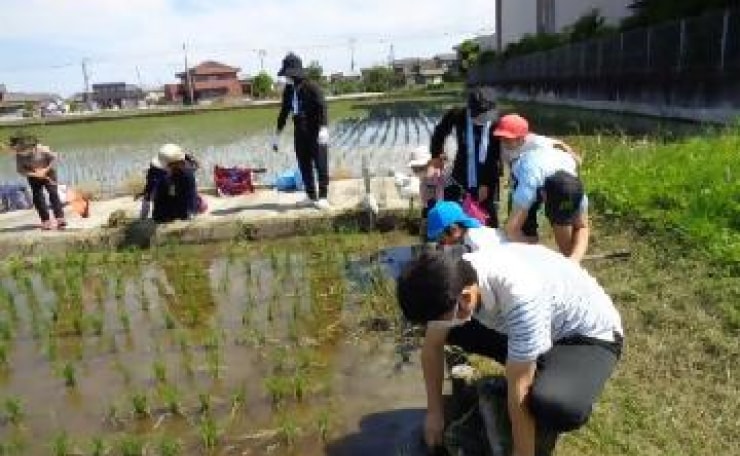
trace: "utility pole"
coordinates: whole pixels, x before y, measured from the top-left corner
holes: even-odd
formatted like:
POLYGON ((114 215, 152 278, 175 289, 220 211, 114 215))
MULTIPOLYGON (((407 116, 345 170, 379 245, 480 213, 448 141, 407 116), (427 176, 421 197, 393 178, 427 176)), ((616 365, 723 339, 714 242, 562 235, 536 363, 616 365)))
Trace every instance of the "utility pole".
POLYGON ((351 69, 351 73, 354 73, 355 67, 355 48, 356 40, 355 38, 351 38, 350 37, 349 42, 351 61, 351 66, 350 64, 351 69))
POLYGON ((83 99, 85 104, 88 109, 90 109, 90 96, 89 79, 89 75, 87 65, 88 59, 84 58, 81 63, 84 85, 84 94, 83 99))
POLYGON ((188 64, 187 49, 186 43, 183 43, 184 60, 185 68, 185 84, 187 87, 189 98, 189 104, 194 104, 194 91, 192 77, 191 77, 188 64))
POLYGON ((141 74, 138 66, 136 66, 135 69, 137 76, 137 77, 139 88, 143 90, 143 86, 142 81, 141 74))
POLYGON ((395 59, 394 45, 391 42, 389 49, 389 54, 388 58, 389 62, 388 63, 389 67, 392 67, 395 59))
POLYGON ((264 49, 260 49, 259 48, 258 53, 260 60, 260 69, 262 73, 264 70, 264 59, 266 55, 266 50, 264 49))

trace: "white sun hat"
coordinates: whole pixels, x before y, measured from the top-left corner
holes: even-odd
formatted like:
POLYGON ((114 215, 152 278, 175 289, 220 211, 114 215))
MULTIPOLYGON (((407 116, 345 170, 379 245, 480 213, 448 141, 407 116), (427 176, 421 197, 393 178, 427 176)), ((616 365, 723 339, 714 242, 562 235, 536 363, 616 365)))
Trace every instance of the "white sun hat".
POLYGON ((429 151, 428 146, 423 145, 419 146, 412 150, 410 160, 407 165, 408 167, 412 168, 426 166, 432 157, 429 151))
POLYGON ((185 160, 185 153, 181 147, 176 144, 168 143, 161 147, 157 156, 152 159, 151 164, 152 165, 159 168, 163 168, 172 163, 185 160))

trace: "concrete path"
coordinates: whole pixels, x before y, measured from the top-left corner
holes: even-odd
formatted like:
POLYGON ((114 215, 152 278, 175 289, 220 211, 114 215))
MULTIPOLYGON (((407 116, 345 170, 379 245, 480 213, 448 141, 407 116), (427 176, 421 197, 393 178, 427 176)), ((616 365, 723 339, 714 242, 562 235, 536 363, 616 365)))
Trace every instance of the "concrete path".
MULTIPOLYGON (((190 235, 208 239, 209 234, 203 232, 211 229, 214 240, 220 240, 235 236, 245 226, 257 223, 325 218, 361 209, 365 193, 363 181, 359 179, 333 181, 330 186, 329 200, 333 207, 331 211, 322 211, 312 208, 297 208, 296 203, 306 195, 301 192, 279 192, 273 189, 262 189, 253 194, 231 197, 219 197, 206 193, 202 194, 208 204, 208 212, 191 221, 170 223, 158 229, 158 233, 175 233, 178 239, 187 239, 190 235)), ((128 196, 104 201, 94 201, 91 206, 91 217, 84 219, 67 211, 68 228, 63 231, 41 231, 38 216, 34 210, 16 211, 0 214, 0 257, 12 253, 42 253, 47 248, 55 251, 77 244, 104 247, 106 238, 110 236, 109 220, 114 212, 121 210, 131 219, 138 217, 140 203, 128 196)), ((374 178, 371 182, 371 191, 383 212, 404 210, 410 206, 409 200, 402 199, 391 178, 374 178)))

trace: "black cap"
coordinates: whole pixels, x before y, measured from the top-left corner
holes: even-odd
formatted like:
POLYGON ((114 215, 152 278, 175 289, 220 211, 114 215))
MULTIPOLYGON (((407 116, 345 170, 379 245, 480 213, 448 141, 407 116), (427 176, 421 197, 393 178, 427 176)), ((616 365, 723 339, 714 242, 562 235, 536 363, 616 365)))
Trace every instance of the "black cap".
POLYGON ((476 86, 471 89, 468 96, 468 108, 470 109, 472 117, 476 117, 484 113, 491 113, 498 117, 496 109, 497 93, 492 87, 476 86))
POLYGON ((31 134, 21 131, 15 131, 8 139, 8 144, 13 148, 27 149, 28 148, 35 147, 38 143, 38 139, 35 135, 31 134))
POLYGON ((581 180, 576 176, 564 171, 559 171, 546 178, 544 186, 545 196, 545 211, 546 215, 551 222, 556 225, 567 225, 572 224, 574 219, 580 212, 584 196, 584 189, 581 180))
POLYGON ((295 77, 303 77, 304 73, 302 64, 302 60, 297 55, 293 53, 288 53, 282 62, 282 66, 278 73, 278 76, 295 77))

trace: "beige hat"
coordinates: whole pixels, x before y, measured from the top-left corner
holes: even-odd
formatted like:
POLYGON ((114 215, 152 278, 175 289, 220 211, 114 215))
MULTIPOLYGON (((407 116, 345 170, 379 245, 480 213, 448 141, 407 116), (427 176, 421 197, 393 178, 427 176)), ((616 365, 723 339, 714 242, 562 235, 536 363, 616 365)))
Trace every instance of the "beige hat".
POLYGON ((168 143, 161 147, 157 156, 152 159, 151 165, 159 168, 163 168, 172 163, 185 160, 185 153, 181 147, 176 144, 168 143))

